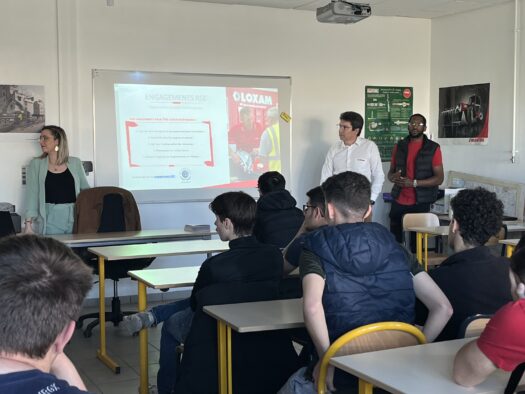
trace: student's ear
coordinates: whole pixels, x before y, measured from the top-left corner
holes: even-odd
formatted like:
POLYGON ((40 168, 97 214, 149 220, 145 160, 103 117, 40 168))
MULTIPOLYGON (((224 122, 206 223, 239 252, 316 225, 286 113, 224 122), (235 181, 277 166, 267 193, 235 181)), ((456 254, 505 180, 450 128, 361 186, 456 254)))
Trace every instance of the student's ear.
POLYGON ((459 232, 459 225, 456 219, 453 218, 452 221, 452 225, 451 230, 452 228, 452 233, 457 234, 455 233, 459 232))
POLYGON ((365 219, 369 217, 371 215, 372 211, 372 207, 369 203, 368 207, 367 211, 366 211, 364 216, 363 219, 365 219))
POLYGON ((64 328, 57 337, 54 343, 55 348, 55 352, 58 354, 62 353, 64 348, 70 340, 74 333, 76 324, 75 321, 71 320, 64 328))
POLYGON ((228 218, 225 218, 223 222, 225 229, 229 231, 233 231, 234 226, 233 225, 232 221, 228 218))
POLYGON ((333 220, 335 217, 335 208, 333 204, 329 202, 325 205, 327 206, 327 211, 328 217, 327 219, 333 220))

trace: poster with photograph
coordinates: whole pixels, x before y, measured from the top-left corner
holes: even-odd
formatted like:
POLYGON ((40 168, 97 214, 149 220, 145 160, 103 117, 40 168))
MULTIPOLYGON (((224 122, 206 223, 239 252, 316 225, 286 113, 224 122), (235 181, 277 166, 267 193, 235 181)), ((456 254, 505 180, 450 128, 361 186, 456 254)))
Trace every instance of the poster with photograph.
POLYGON ((44 87, 32 85, 0 85, 0 135, 10 134, 31 133, 37 133, 45 123, 45 110, 44 87))
POLYGON ((451 144, 477 144, 484 145, 488 143, 489 129, 488 125, 489 119, 489 109, 490 87, 489 83, 481 84, 447 87, 439 89, 439 112, 438 135, 440 139, 440 143, 451 144))
POLYGON ((405 86, 403 87, 379 86, 365 86, 365 137, 375 142, 378 147, 382 161, 390 161, 393 147, 401 139, 407 136, 408 119, 413 114, 413 88, 405 86))

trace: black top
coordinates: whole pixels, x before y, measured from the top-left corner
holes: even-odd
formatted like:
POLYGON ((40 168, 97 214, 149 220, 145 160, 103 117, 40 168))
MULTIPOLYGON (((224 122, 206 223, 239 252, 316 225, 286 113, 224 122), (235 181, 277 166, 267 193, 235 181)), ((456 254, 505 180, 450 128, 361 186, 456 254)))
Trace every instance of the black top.
POLYGON ((283 268, 283 256, 279 249, 273 245, 262 244, 253 236, 248 236, 235 239, 229 242, 229 250, 206 259, 200 268, 198 275, 194 284, 191 296, 191 306, 194 311, 196 304, 196 294, 204 288, 218 283, 239 282, 251 282, 273 280, 277 282, 282 278, 283 268))
MULTIPOLYGON (((456 339, 461 324, 467 317, 477 314, 493 314, 504 305, 512 300, 509 273, 509 261, 505 258, 492 255, 487 247, 481 246, 457 253, 449 257, 438 267, 430 271, 429 274, 449 299, 454 311, 452 317, 436 340, 437 341, 456 339)), ((418 303, 418 323, 425 320, 426 308, 418 303)))
POLYGON ((268 193, 260 197, 257 203, 256 220, 253 233, 257 239, 261 242, 278 246, 280 248, 284 248, 293 238, 296 235, 304 220, 304 216, 302 211, 296 207, 296 201, 287 190, 283 190, 268 193))
POLYGON ((46 203, 59 204, 72 203, 76 202, 75 187, 74 179, 68 167, 63 173, 53 173, 48 170, 45 181, 45 187, 46 203))
POLYGON ((43 372, 39 370, 28 370, 0 375, 0 392, 3 394, 28 394, 51 393, 57 392, 61 394, 75 394, 88 393, 85 391, 79 390, 77 387, 71 386, 65 381, 57 378, 51 374, 43 372))

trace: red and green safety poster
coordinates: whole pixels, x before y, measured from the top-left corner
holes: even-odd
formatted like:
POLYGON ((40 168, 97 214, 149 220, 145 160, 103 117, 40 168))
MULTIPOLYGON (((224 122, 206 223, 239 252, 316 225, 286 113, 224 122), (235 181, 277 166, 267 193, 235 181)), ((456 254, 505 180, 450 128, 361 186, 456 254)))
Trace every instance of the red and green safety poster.
POLYGON ((378 146, 382 161, 390 161, 392 151, 393 147, 397 141, 407 136, 407 130, 408 120, 413 112, 413 87, 405 87, 371 86, 365 86, 365 137, 375 142, 378 146))

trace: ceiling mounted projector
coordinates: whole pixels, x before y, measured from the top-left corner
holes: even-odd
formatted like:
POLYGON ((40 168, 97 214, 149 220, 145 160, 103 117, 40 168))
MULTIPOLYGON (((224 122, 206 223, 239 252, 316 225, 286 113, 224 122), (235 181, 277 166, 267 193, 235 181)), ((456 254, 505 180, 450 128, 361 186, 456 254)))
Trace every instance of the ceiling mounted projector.
POLYGON ((332 0, 330 3, 323 7, 317 8, 316 12, 317 20, 323 23, 341 23, 346 24, 351 23, 355 23, 371 15, 371 8, 369 4, 352 3, 342 0, 332 0))

